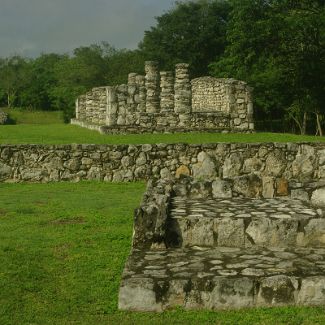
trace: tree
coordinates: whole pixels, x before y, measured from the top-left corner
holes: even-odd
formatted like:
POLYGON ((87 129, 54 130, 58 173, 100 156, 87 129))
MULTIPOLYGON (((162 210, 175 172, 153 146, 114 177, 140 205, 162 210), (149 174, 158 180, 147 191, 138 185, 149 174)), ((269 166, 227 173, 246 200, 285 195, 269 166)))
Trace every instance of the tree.
POLYGON ((18 92, 29 82, 30 78, 29 64, 27 60, 19 56, 12 56, 12 57, 0 60, 0 87, 6 96, 6 103, 9 108, 13 107, 17 98, 18 92))
POLYGON ((107 68, 107 72, 105 77, 107 85, 116 85, 126 83, 128 75, 131 71, 140 74, 144 74, 144 60, 145 62, 144 56, 141 51, 137 50, 127 50, 123 49, 121 50, 116 50, 115 53, 110 53, 112 54, 106 56, 107 68))
POLYGON ((105 85, 106 81, 105 76, 107 72, 107 65, 104 57, 110 49, 106 43, 99 45, 95 44, 85 47, 80 47, 75 49, 72 57, 65 55, 54 67, 54 74, 57 81, 56 85, 52 87, 49 94, 53 107, 59 110, 63 110, 65 121, 67 121, 73 116, 75 100, 78 96, 84 93, 93 87, 105 85))
POLYGON ((53 104, 52 99, 50 95, 52 89, 58 85, 58 81, 55 75, 55 66, 59 64, 63 60, 64 56, 57 54, 51 53, 49 54, 42 54, 37 58, 30 62, 30 70, 29 70, 31 82, 24 87, 20 92, 19 96, 19 100, 20 106, 25 107, 35 108, 45 110, 49 110, 53 109, 53 104))
POLYGON ((324 97, 325 48, 324 39, 324 1, 304 0, 297 1, 293 0, 232 0, 232 10, 227 35, 228 44, 223 57, 210 65, 211 73, 216 76, 230 76, 248 81, 255 89, 257 116, 265 116, 283 118, 286 114, 296 122, 303 134, 306 130, 307 116, 313 111, 318 120, 323 109, 324 97))
POLYGON ((159 60, 164 69, 173 69, 175 64, 181 62, 186 62, 190 64, 192 75, 193 77, 207 74, 208 70, 208 64, 214 60, 218 56, 223 54, 226 42, 226 32, 228 16, 230 7, 228 1, 216 0, 212 1, 206 0, 197 1, 177 2, 175 7, 163 15, 156 18, 157 22, 156 26, 145 32, 145 36, 139 46, 146 59, 155 60, 159 60))

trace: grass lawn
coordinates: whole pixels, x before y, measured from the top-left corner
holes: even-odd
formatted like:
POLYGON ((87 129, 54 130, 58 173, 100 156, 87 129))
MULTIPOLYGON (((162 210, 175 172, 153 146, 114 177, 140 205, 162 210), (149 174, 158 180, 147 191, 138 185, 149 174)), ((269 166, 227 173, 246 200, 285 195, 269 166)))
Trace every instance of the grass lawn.
POLYGON ((302 136, 290 134, 266 133, 244 134, 193 133, 173 134, 149 134, 109 135, 101 135, 96 131, 92 131, 78 126, 63 124, 35 125, 22 124, 18 125, 8 125, 0 126, 0 144, 58 144, 82 143, 105 144, 117 144, 170 143, 184 142, 185 143, 202 143, 225 142, 279 142, 320 141, 325 142, 325 137, 306 136, 302 136))
POLYGON ((12 123, 17 124, 56 124, 63 123, 63 115, 61 111, 28 111, 17 108, 10 108, 12 109, 4 108, 6 109, 2 109, 7 113, 8 113, 10 119, 12 123))
POLYGON ((117 184, 93 182, 77 183, 23 184, 0 184, 0 325, 47 324, 122 324, 304 324, 325 324, 325 308, 281 308, 215 312, 174 310, 158 314, 121 312, 117 310, 117 299, 120 277, 131 243, 133 209, 138 205, 145 187, 144 183, 117 184))

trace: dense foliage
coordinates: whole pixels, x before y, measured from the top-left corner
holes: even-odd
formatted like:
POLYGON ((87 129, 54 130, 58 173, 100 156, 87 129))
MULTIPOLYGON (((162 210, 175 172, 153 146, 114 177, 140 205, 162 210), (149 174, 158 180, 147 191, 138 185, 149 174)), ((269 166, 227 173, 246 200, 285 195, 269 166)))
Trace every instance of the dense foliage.
POLYGON ((231 77, 247 81, 254 88, 255 100, 255 117, 262 128, 271 129, 279 131, 292 131, 322 134, 325 120, 325 0, 194 0, 178 2, 167 12, 157 18, 156 26, 145 32, 143 39, 137 50, 118 50, 105 42, 75 49, 72 55, 44 54, 34 59, 29 59, 18 56, 0 59, 0 105, 10 107, 37 108, 45 110, 63 110, 67 121, 72 116, 75 97, 95 86, 125 83, 129 72, 143 73, 144 60, 159 60, 163 69, 172 69, 176 62, 188 62, 191 66, 192 77, 209 74, 216 77, 231 77))
POLYGON ((85 92, 93 87, 126 82, 129 69, 140 72, 143 67, 143 62, 139 51, 122 50, 117 50, 104 42, 99 45, 94 44, 86 47, 80 47, 74 50, 72 55, 47 54, 43 54, 34 59, 29 59, 18 56, 2 59, 0 61, 0 106, 15 107, 19 106, 26 109, 59 110, 63 110, 66 122, 72 116, 76 97, 85 92))
POLYGON ((301 134, 305 133, 308 118, 311 126, 316 123, 318 132, 322 133, 320 124, 325 112, 325 13, 324 0, 232 0, 232 10, 227 31, 227 46, 223 56, 215 60, 210 66, 212 74, 216 76, 232 77, 244 80, 255 88, 255 102, 257 118, 278 119, 287 118, 294 121, 301 134))

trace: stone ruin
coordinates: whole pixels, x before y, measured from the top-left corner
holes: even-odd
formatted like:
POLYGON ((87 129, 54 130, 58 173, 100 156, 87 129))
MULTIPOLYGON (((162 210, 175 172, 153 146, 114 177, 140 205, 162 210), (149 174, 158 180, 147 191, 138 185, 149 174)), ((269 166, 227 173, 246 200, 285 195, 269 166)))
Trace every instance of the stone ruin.
POLYGON ((6 113, 2 110, 0 108, 0 125, 2 125, 6 123, 8 119, 8 117, 7 113, 6 113))
POLYGON ((102 87, 94 88, 90 91, 76 100, 76 118, 71 120, 71 123, 98 130, 103 133, 179 132, 194 131, 221 132, 254 132, 253 113, 253 107, 251 89, 245 82, 232 79, 219 79, 211 77, 203 77, 190 80, 189 71, 189 65, 184 63, 177 64, 175 68, 175 75, 170 71, 159 71, 157 62, 148 60, 145 64, 145 76, 134 73, 130 73, 128 77, 128 83, 117 86, 102 87))
POLYGON ((40 182, 93 180, 115 182, 141 180, 149 180, 141 205, 135 210, 132 250, 124 269, 119 294, 119 308, 124 310, 159 311, 179 306, 188 309, 219 309, 264 306, 301 305, 325 305, 325 143, 237 143, 187 144, 108 145, 73 144, 69 145, 0 145, 0 182, 40 182))
MULTIPOLYGON (((144 311, 162 311, 170 308, 181 307, 187 309, 219 309, 293 305, 325 306, 325 177, 311 168, 313 159, 318 159, 320 165, 325 163, 325 156, 313 155, 302 145, 304 150, 295 157, 288 153, 282 165, 279 152, 270 153, 266 159, 266 164, 270 164, 270 169, 256 161, 266 154, 260 149, 259 158, 248 158, 244 164, 234 156, 231 165, 224 164, 218 178, 212 172, 213 156, 204 151, 200 153, 192 177, 184 167, 174 178, 163 178, 149 181, 147 189, 140 206, 135 212, 132 248, 123 273, 119 294, 119 308, 123 310, 144 311), (295 159, 291 166, 285 166, 287 161, 295 159)), ((325 149, 320 154, 325 155, 325 149)))

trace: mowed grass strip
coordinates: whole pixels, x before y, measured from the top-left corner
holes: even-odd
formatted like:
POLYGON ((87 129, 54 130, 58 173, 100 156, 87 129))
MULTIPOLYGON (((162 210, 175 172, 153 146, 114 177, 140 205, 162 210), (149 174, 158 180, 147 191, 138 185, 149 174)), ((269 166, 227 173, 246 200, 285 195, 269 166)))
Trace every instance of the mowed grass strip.
POLYGON ((134 208, 138 206, 145 187, 145 183, 129 183, 119 184, 92 182, 77 183, 25 184, 0 184, 0 325, 47 324, 97 324, 262 324, 325 324, 325 308, 304 308, 294 307, 269 309, 265 308, 235 311, 186 311, 179 309, 168 311, 160 314, 123 312, 117 310, 118 288, 123 267, 130 249, 134 208))
POLYGON ((58 124, 63 123, 63 111, 50 111, 30 110, 30 111, 17 108, 5 108, 4 110, 8 115, 11 123, 18 124, 58 124))
POLYGON ((160 143, 190 143, 194 144, 199 143, 234 142, 250 143, 259 142, 325 142, 325 137, 306 136, 302 136, 290 134, 266 133, 242 134, 199 133, 152 134, 105 135, 101 135, 96 131, 92 131, 78 126, 63 124, 33 125, 22 124, 20 125, 6 125, 0 126, 0 144, 69 144, 73 143, 84 144, 142 144, 147 143, 151 144, 160 143))

